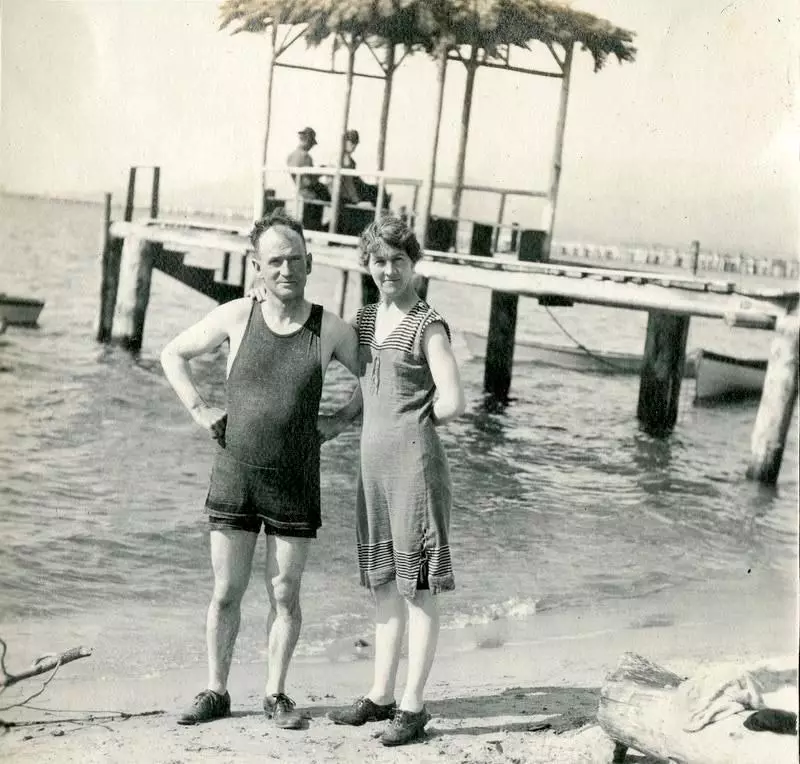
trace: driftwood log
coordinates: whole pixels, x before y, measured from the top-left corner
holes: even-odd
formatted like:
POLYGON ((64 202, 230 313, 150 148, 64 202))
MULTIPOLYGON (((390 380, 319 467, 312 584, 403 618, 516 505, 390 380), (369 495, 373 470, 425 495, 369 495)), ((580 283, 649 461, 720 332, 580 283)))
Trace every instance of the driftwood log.
POLYGON ((688 732, 683 728, 686 720, 675 701, 678 687, 684 679, 636 654, 627 653, 622 657, 618 666, 607 678, 602 688, 598 716, 598 723, 615 743, 614 762, 624 762, 627 749, 632 749, 664 761, 683 764, 794 764, 797 760, 797 740, 796 736, 746 730, 743 724, 750 712, 738 713, 710 724, 697 732, 688 732))

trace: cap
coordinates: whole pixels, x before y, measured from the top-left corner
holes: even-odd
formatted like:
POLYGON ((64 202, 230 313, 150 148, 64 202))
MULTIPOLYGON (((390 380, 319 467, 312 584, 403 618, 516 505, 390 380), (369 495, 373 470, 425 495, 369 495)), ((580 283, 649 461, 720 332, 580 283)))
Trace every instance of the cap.
POLYGON ((306 136, 311 139, 312 145, 317 143, 315 130, 310 127, 306 127, 298 132, 298 135, 306 136))

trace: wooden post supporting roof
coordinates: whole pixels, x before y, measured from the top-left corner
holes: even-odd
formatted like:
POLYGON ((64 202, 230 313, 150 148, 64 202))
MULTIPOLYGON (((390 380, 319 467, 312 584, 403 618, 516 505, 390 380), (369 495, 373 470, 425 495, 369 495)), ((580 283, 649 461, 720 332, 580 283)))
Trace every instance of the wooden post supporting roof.
POLYGON ((424 183, 424 192, 422 208, 418 213, 416 219, 416 233, 421 247, 425 248, 426 244, 428 224, 432 209, 435 184, 437 156, 442 114, 444 92, 448 59, 448 49, 444 46, 437 57, 437 92, 435 106, 434 129, 431 144, 430 158, 424 183))
POLYGON ((333 185, 331 207, 331 217, 328 231, 332 233, 336 233, 341 203, 341 189, 342 183, 341 172, 344 150, 344 137, 347 130, 352 94, 356 50, 360 44, 360 40, 351 35, 350 40, 345 42, 348 50, 344 101, 340 125, 340 130, 337 143, 338 147, 335 165, 336 173, 333 179, 333 185))
POLYGON ((266 185, 265 178, 271 121, 273 80, 274 70, 278 54, 277 45, 277 24, 273 22, 270 32, 270 55, 265 84, 265 101, 263 119, 263 135, 260 144, 254 181, 255 185, 253 201, 253 220, 257 221, 263 217, 265 210, 264 194, 266 185))
POLYGON ((570 43, 565 46, 565 53, 563 62, 559 61, 562 71, 562 75, 558 114, 550 178, 548 198, 543 225, 546 235, 544 247, 545 259, 549 260, 561 174, 565 131, 574 43, 570 43))
POLYGON ((386 57, 382 67, 385 73, 384 87, 381 106, 377 150, 377 168, 380 172, 385 169, 386 140, 388 131, 388 121, 389 117, 393 85, 394 72, 396 68, 395 59, 395 45, 391 43, 386 46, 386 57))
POLYGON ((458 219, 460 211, 465 171, 466 155, 476 73, 478 68, 478 46, 473 44, 470 48, 470 58, 464 62, 466 69, 466 76, 464 100, 462 105, 461 124, 451 204, 451 216, 458 219))

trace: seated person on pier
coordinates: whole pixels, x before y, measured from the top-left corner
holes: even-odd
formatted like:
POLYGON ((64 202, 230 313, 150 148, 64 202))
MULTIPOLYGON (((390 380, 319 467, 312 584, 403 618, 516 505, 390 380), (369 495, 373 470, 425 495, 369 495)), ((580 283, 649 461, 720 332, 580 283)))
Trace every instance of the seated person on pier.
MULTIPOLYGON (((322 202, 331 202, 331 197, 329 190, 320 180, 318 175, 314 174, 297 175, 292 172, 292 178, 297 186, 299 195, 303 200, 322 202)), ((315 130, 309 126, 298 132, 299 140, 298 146, 288 156, 287 163, 288 167, 313 167, 314 163, 309 151, 317 143, 315 130)), ((322 227, 322 215, 323 209, 321 205, 309 205, 304 208, 303 226, 319 231, 322 227)))
MULTIPOLYGON (((373 206, 377 206, 378 194, 378 186, 364 182, 359 176, 349 176, 342 176, 342 198, 345 203, 350 204, 368 203, 373 206)), ((347 131, 344 136, 344 146, 342 162, 342 169, 356 169, 356 163, 352 155, 359 143, 359 134, 357 130, 352 129, 347 131)), ((390 195, 384 191, 383 208, 388 209, 390 205, 390 195)))

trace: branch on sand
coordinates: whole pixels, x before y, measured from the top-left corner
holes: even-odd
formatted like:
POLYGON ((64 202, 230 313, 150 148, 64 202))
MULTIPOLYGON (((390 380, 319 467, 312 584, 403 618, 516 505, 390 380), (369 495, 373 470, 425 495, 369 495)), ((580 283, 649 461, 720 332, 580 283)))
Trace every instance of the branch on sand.
POLYGON ((0 707, 0 712, 15 707, 23 706, 40 695, 55 676, 59 668, 65 664, 91 655, 91 650, 84 647, 77 647, 58 654, 50 654, 42 656, 35 661, 30 668, 15 674, 9 673, 5 665, 5 659, 7 652, 7 646, 4 640, 0 637, 0 693, 20 681, 51 672, 39 690, 34 694, 23 700, 4 707, 0 707))

